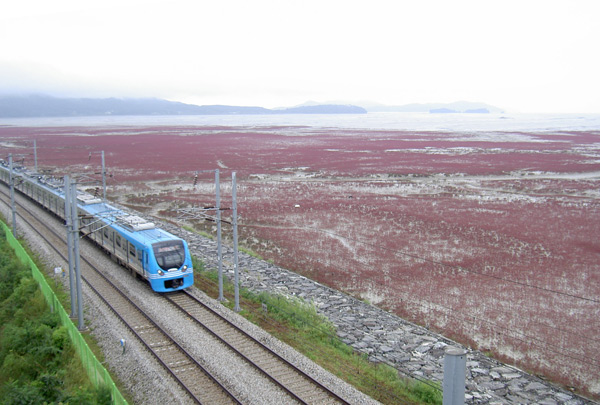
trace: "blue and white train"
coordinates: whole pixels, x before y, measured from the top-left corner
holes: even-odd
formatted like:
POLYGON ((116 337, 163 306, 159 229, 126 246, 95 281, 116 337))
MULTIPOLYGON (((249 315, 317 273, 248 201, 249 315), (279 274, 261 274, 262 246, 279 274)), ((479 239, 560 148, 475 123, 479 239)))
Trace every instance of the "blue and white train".
MULTIPOLYGON (((183 289, 193 285, 193 269, 190 252, 186 241, 171 234, 138 216, 129 214, 106 203, 92 195, 78 190, 77 197, 80 222, 80 231, 104 250, 117 262, 131 271, 133 275, 138 275, 149 282, 152 289, 157 292, 169 292, 183 289)), ((65 207, 64 180, 29 172, 24 167, 13 168, 13 173, 15 188, 61 218, 65 219, 65 207)), ((0 180, 9 185, 10 172, 6 161, 0 161, 0 180)))

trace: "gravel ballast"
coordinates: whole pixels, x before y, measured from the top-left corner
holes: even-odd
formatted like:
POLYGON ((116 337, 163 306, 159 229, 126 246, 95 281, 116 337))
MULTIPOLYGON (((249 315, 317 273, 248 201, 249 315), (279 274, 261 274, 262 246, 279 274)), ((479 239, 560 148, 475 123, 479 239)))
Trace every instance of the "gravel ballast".
MULTIPOLYGON (((239 275, 242 286, 256 292, 264 291, 281 293, 293 297, 299 297, 315 304, 318 310, 335 324, 340 338, 356 350, 365 353, 374 361, 389 363, 408 376, 439 381, 443 379, 443 357, 446 346, 462 347, 459 344, 354 298, 297 274, 240 252, 239 257, 239 275)), ((99 267, 103 268, 112 281, 124 287, 133 300, 154 316, 156 322, 167 327, 172 335, 181 337, 184 346, 196 356, 247 404, 280 404, 290 400, 278 389, 258 389, 271 386, 255 370, 233 361, 228 351, 169 305, 143 281, 133 279, 129 273, 109 259, 107 255, 83 239, 80 244, 81 252, 99 267)), ((120 381, 134 403, 189 403, 187 396, 147 352, 94 294, 84 287, 85 320, 89 331, 95 338, 104 355, 104 364, 120 381), (120 344, 121 338, 127 341, 125 354, 120 344)), ((583 398, 550 382, 494 360, 477 351, 468 350, 467 363, 466 402, 474 404, 530 403, 547 404, 591 404, 596 402, 583 398)), ((195 288, 191 288, 190 292, 245 329, 308 373, 325 382, 330 389, 354 404, 377 403, 290 348, 195 288)), ((217 269, 216 242, 173 225, 156 221, 163 228, 187 240, 194 255, 202 259, 208 269, 217 269)), ((38 253, 49 269, 59 266, 68 269, 68 264, 60 258, 30 229, 18 220, 17 233, 26 239, 32 250, 38 253)), ((233 279, 233 249, 223 245, 225 275, 233 279)), ((60 233, 66 233, 61 220, 49 218, 48 223, 60 233)), ((40 218, 48 213, 29 201, 27 205, 40 218)), ((6 218, 10 218, 9 205, 2 203, 2 212, 6 218)), ((60 279, 68 290, 68 276, 60 279)), ((25 203, 25 198, 17 193, 17 201, 25 203)), ((6 196, 9 191, 2 185, 6 196)))
MULTIPOLYGON (((134 279, 129 273, 115 263, 104 253, 86 240, 80 240, 80 253, 103 271, 114 283, 124 288, 128 295, 172 335, 180 339, 182 345, 199 360, 201 364, 212 372, 245 404, 274 404, 289 403, 289 397, 253 368, 232 357, 228 349, 164 301, 160 295, 152 291, 146 282, 134 279)), ((189 398, 126 328, 98 298, 83 284, 84 311, 87 330, 96 340, 104 355, 104 365, 120 381, 122 389, 126 391, 134 403, 145 404, 190 403, 189 398), (125 353, 120 342, 122 338, 126 343, 125 353)), ((378 403, 315 364, 302 355, 195 288, 189 288, 189 292, 218 311, 231 321, 284 357, 351 403, 360 404, 378 403)), ((58 266, 68 269, 68 264, 51 249, 27 226, 17 220, 18 235, 24 237, 32 250, 38 253, 48 269, 53 269, 58 266)), ((26 201, 24 197, 17 195, 17 201, 25 204, 39 219, 49 214, 38 206, 26 201)), ((67 233, 60 219, 51 218, 46 220, 57 232, 67 233)), ((68 291, 69 282, 68 276, 58 278, 68 291)), ((1 204, 4 217, 10 217, 9 206, 1 204)))

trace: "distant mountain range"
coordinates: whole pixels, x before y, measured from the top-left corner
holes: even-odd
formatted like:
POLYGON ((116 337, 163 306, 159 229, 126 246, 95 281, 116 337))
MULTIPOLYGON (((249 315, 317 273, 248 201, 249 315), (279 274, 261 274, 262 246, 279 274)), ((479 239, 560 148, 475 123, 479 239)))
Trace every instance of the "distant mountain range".
POLYGON ((60 98, 43 95, 17 95, 13 96, 0 96, 0 118, 35 117, 101 116, 140 115, 217 115, 320 114, 364 114, 368 112, 415 112, 448 113, 468 112, 473 113, 504 112, 499 108, 482 103, 464 102, 420 104, 410 104, 398 106, 388 106, 379 104, 365 103, 359 106, 340 102, 322 103, 308 102, 298 106, 273 109, 269 109, 261 107, 221 105, 205 105, 201 106, 152 98, 60 98))
POLYGON ((137 115, 223 115, 246 114, 364 114, 368 111, 361 107, 350 105, 334 105, 328 104, 308 106, 302 106, 279 109, 269 109, 261 107, 218 105, 207 105, 201 106, 150 98, 139 99, 117 98, 59 98, 42 95, 28 95, 26 96, 0 96, 0 117, 6 118, 23 117, 51 117, 84 116, 137 115))
MULTIPOLYGON (((442 113, 504 113, 503 109, 481 102, 459 101, 448 103, 415 103, 400 105, 387 105, 365 101, 357 102, 350 103, 364 108, 369 112, 419 112, 442 113)), ((318 103, 312 101, 308 101, 302 106, 317 105, 318 103)), ((332 101, 327 103, 337 104, 338 102, 332 101)))

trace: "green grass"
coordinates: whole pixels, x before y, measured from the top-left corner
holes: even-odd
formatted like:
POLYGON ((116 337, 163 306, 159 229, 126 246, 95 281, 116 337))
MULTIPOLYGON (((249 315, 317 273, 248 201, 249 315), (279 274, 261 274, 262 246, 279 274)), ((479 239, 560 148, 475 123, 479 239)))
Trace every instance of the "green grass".
POLYGON ((5 237, 1 234, 0 242, 0 404, 52 403, 73 403, 106 404, 110 403, 110 392, 106 389, 95 389, 88 379, 68 335, 57 314, 50 311, 36 282, 27 267, 21 264, 6 241, 5 237))
POLYGON ((183 225, 182 228, 188 231, 199 235, 209 239, 214 239, 214 236, 209 233, 202 231, 197 230, 191 226, 185 225, 183 225))
MULTIPOLYGON (((400 377, 396 369, 386 364, 376 364, 369 361, 366 355, 355 352, 352 347, 345 344, 337 337, 335 326, 323 316, 317 313, 315 306, 300 299, 291 299, 280 295, 264 293, 256 294, 246 289, 240 288, 240 305, 242 309, 240 314, 281 340, 290 345, 323 367, 371 397, 384 403, 435 404, 442 404, 442 392, 439 384, 431 382, 425 383, 400 377)), ((218 296, 217 286, 218 274, 214 271, 201 271, 196 274, 196 285, 212 297, 218 296)), ((224 278, 224 294, 228 300, 223 304, 230 308, 234 306, 233 298, 234 285, 224 278)), ((194 265, 195 269, 201 268, 194 265)))
POLYGON ((259 254, 247 248, 241 247, 239 247, 240 252, 242 252, 248 254, 248 255, 261 260, 265 260, 259 254))
MULTIPOLYGON (((216 239, 214 235, 204 231, 200 230, 188 225, 183 225, 182 228, 186 230, 195 234, 200 235, 206 238, 213 240, 216 239)), ((257 258, 261 260, 264 260, 259 254, 246 247, 239 246, 239 251, 247 254, 253 257, 257 258)))
MULTIPOLYGON (((25 240, 20 239, 19 242, 26 252, 36 265, 38 269, 45 269, 41 273, 67 313, 70 313, 70 295, 61 282, 56 276, 51 276, 54 274, 42 261, 37 253, 32 251, 25 240)), ((87 376, 86 372, 81 365, 81 362, 73 347, 71 357, 69 363, 73 362, 72 367, 80 366, 77 370, 69 374, 75 377, 74 384, 78 386, 84 386, 87 382, 87 376)), ((104 354, 93 336, 84 332, 82 336, 100 363, 104 363, 104 354)), ((111 373, 111 378, 127 402, 132 404, 133 400, 123 384, 115 375, 111 373)), ((0 280, 0 292, 5 291, 0 280)), ((0 221, 4 219, 0 214, 0 221)), ((27 275, 31 274, 27 269, 27 275)), ((0 399, 0 404, 4 403, 0 399)), ((4 239, 3 234, 0 238, 4 239)), ((20 261, 16 262, 21 265, 20 261)), ((64 270, 68 272, 68 268, 64 270)), ((5 256, 1 253, 2 257, 5 256)))

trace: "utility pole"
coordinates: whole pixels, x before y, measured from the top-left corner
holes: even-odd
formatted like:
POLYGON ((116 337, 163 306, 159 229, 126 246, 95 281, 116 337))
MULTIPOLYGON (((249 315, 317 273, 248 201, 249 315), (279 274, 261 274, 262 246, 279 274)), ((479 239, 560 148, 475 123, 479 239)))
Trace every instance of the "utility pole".
POLYGON ((222 259, 222 242, 221 237, 222 227, 221 220, 220 197, 220 174, 218 168, 215 171, 215 190, 216 200, 217 234, 217 244, 218 266, 218 274, 219 294, 218 301, 222 302, 225 300, 223 292, 223 282, 222 259))
POLYGON ((37 150, 37 143, 35 139, 34 140, 34 166, 35 172, 37 175, 38 171, 38 167, 37 150))
MULTIPOLYGON (((223 288, 222 243, 222 213, 220 191, 220 173, 217 168, 216 170, 207 170, 205 171, 215 172, 215 188, 216 202, 215 207, 204 207, 179 209, 178 220, 195 219, 206 219, 216 221, 217 225, 217 244, 219 294, 218 301, 224 301, 223 288), (216 211, 216 216, 211 216, 205 213, 208 211, 216 211)), ((235 298, 235 310, 239 311, 239 284, 238 259, 237 213, 236 180, 236 173, 232 172, 232 181, 233 230, 234 258, 235 298)), ((194 187, 196 184, 199 172, 196 172, 194 179, 194 187)))
POLYGON ((77 185, 74 180, 71 184, 71 203, 72 225, 72 234, 74 263, 76 283, 77 299, 78 325, 78 329, 81 331, 85 329, 83 318, 83 301, 81 285, 80 252, 79 254, 79 225, 78 216, 77 193, 77 185))
POLYGON ((104 150, 101 151, 102 169, 102 175, 103 195, 103 202, 106 202, 106 178, 105 161, 105 157, 104 150))
POLYGON ((67 233, 68 251, 69 271, 71 310, 70 317, 74 319, 77 312, 78 324, 78 330, 83 331, 85 328, 83 317, 83 301, 81 285, 80 255, 79 250, 79 228, 78 217, 77 194, 77 185, 75 181, 71 181, 68 175, 64 175, 64 182, 65 206, 65 214, 67 233))
POLYGON ((12 154, 9 154, 8 159, 9 157, 9 169, 10 175, 9 173, 10 193, 11 202, 12 218, 12 231, 15 238, 17 237, 16 224, 16 212, 15 201, 14 184, 13 165, 13 161, 12 154))
POLYGON ((75 278, 73 254, 73 235, 71 202, 71 194, 70 179, 68 175, 64 175, 64 182, 65 206, 65 214, 67 233, 68 254, 69 274, 70 289, 71 309, 70 317, 75 319, 76 311, 76 295, 75 278))
MULTIPOLYGON (((103 199, 103 202, 106 202, 106 174, 105 161, 105 157, 104 150, 103 150, 99 153, 101 153, 101 163, 102 167, 101 171, 102 177, 103 199)), ((98 153, 96 152, 89 152, 88 161, 91 160, 92 154, 93 153, 98 153)))
POLYGON ((238 312, 240 311, 239 300, 239 281, 238 258, 238 240, 237 217, 237 205, 236 176, 236 172, 232 172, 232 198, 233 220, 233 239, 234 261, 234 282, 235 302, 234 311, 238 312))

